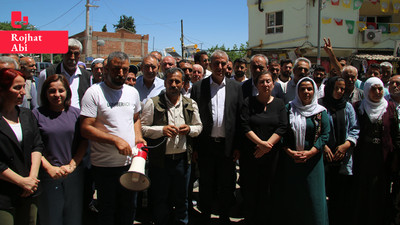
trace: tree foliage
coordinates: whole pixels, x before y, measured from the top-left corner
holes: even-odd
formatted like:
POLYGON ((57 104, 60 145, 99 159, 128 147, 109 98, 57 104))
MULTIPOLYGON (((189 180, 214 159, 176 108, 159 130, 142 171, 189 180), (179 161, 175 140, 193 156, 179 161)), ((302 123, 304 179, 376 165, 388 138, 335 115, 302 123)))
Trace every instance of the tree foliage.
POLYGON ((11 22, 0 22, 0 30, 37 30, 37 28, 33 25, 28 23, 28 25, 23 25, 22 23, 24 22, 20 22, 16 24, 21 24, 22 27, 19 29, 13 28, 11 24, 11 22))
POLYGON ((228 55, 230 60, 233 61, 237 60, 236 59, 245 57, 247 54, 248 46, 248 42, 245 43, 247 44, 240 44, 239 48, 235 43, 232 48, 233 49, 227 48, 224 45, 224 44, 221 46, 215 45, 217 46, 213 46, 207 50, 209 54, 213 53, 216 50, 221 50, 225 51, 228 55))
POLYGON ((102 32, 107 32, 107 25, 105 24, 102 29, 102 32))
POLYGON ((113 24, 113 25, 115 29, 116 30, 120 28, 124 28, 134 33, 136 33, 136 27, 134 23, 134 18, 131 16, 122 15, 121 17, 120 15, 120 21, 119 19, 118 24, 113 24))

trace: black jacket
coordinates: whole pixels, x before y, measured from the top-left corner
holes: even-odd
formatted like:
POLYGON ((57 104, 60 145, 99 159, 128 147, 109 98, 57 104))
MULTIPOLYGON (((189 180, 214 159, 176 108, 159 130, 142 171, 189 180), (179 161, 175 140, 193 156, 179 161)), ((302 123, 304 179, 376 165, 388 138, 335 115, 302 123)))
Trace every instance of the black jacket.
MULTIPOLYGON (((22 144, 19 143, 13 131, 0 113, 0 173, 9 168, 23 177, 29 176, 31 165, 31 153, 37 151, 42 153, 43 145, 36 119, 30 110, 22 107, 18 108, 23 138, 22 144)), ((0 180, 0 209, 8 209, 12 207, 18 206, 18 202, 21 198, 20 195, 23 190, 18 186, 4 180, 0 180)))

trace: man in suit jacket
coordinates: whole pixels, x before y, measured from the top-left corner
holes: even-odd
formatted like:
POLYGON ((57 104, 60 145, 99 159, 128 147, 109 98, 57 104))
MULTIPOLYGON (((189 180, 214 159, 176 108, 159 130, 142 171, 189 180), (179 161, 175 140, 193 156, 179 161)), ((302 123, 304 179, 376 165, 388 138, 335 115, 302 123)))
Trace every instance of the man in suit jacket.
POLYGON ((90 74, 87 70, 79 68, 77 64, 81 54, 82 50, 82 45, 77 39, 70 38, 68 41, 68 52, 63 55, 63 60, 59 64, 51 66, 44 70, 40 72, 40 73, 37 85, 37 93, 38 103, 40 106, 40 95, 42 86, 47 77, 56 74, 61 74, 66 77, 70 84, 70 87, 72 92, 71 105, 77 108, 80 108, 82 98, 87 89, 90 87, 90 74))
POLYGON ((234 201, 235 179, 235 162, 238 158, 237 143, 238 137, 240 130, 236 128, 239 126, 239 116, 243 100, 242 95, 241 84, 231 79, 226 79, 224 75, 227 66, 228 56, 224 51, 216 50, 211 56, 211 65, 212 75, 193 85, 191 96, 198 104, 200 116, 203 126, 203 131, 195 141, 194 146, 194 155, 198 157, 200 173, 200 207, 204 220, 210 220, 210 216, 214 199, 218 199, 220 220, 224 224, 229 224, 229 210, 234 201))

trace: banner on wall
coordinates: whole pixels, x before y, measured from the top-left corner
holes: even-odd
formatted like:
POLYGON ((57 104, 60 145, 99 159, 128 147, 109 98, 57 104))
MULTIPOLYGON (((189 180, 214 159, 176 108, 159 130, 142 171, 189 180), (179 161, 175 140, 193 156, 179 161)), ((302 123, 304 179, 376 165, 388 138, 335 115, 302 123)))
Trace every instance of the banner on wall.
POLYGON ((351 4, 350 0, 342 0, 342 6, 346 8, 350 8, 350 4, 351 6, 350 2, 351 4))
POLYGON ((349 20, 344 21, 346 22, 347 29, 349 34, 353 34, 354 30, 355 21, 349 20))

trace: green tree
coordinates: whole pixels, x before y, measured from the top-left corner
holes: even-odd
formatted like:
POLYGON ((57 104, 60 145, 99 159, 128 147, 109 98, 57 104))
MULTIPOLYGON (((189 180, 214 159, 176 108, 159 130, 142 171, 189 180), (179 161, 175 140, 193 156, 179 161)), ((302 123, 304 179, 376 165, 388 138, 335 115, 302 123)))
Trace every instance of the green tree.
POLYGON ((213 46, 206 51, 210 54, 216 50, 221 50, 225 51, 228 55, 230 60, 235 61, 236 59, 245 57, 247 55, 248 47, 248 42, 246 42, 246 44, 241 43, 239 48, 237 45, 238 44, 234 44, 232 48, 233 49, 227 48, 224 45, 224 44, 221 46, 215 45, 217 46, 213 46))
POLYGON ((7 21, 5 22, 0 22, 0 30, 37 30, 37 28, 33 25, 28 23, 28 25, 23 25, 22 23, 24 22, 20 22, 16 24, 20 24, 23 26, 19 29, 13 28, 11 24, 11 22, 7 22, 7 21))
POLYGON ((121 17, 120 15, 120 21, 119 19, 118 24, 113 24, 113 25, 116 30, 120 28, 124 28, 134 33, 136 33, 136 28, 134 24, 134 18, 131 16, 127 17, 126 15, 122 15, 121 17))
POLYGON ((107 32, 107 28, 106 24, 105 24, 102 29, 102 32, 107 32))

